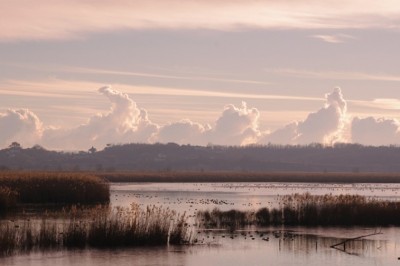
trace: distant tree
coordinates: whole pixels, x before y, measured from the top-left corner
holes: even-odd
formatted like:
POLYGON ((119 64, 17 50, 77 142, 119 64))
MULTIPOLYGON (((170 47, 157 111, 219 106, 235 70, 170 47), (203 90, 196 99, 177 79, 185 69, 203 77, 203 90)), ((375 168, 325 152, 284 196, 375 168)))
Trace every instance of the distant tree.
POLYGON ((89 153, 93 154, 94 153, 98 150, 96 148, 92 146, 88 151, 89 151, 89 153))
POLYGON ((45 150, 45 148, 40 145, 37 144, 33 146, 32 149, 37 150, 45 150))
POLYGON ((16 142, 12 142, 9 146, 10 149, 21 149, 22 147, 20 143, 16 142))
POLYGON ((107 143, 106 146, 105 150, 106 149, 113 147, 113 144, 109 143, 107 143))

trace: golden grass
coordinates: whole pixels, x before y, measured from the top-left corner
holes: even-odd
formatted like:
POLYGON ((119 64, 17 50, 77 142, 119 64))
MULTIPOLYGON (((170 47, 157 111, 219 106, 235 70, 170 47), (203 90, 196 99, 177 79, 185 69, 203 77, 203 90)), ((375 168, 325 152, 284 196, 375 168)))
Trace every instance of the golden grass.
POLYGON ((4 222, 0 224, 0 254, 7 255, 13 254, 17 252, 25 252, 35 250, 43 250, 69 248, 84 248, 88 247, 97 248, 106 248, 140 246, 148 246, 174 244, 184 244, 189 242, 191 236, 189 227, 186 222, 185 214, 181 215, 172 210, 154 206, 143 209, 133 203, 130 208, 116 208, 112 209, 107 206, 99 206, 85 210, 84 218, 80 218, 80 211, 71 211, 69 220, 65 220, 49 219, 45 218, 38 222, 30 220, 25 220, 13 222, 4 222))
POLYGON ((306 193, 304 194, 295 194, 282 197, 282 206, 279 208, 271 208, 265 207, 255 211, 240 211, 236 210, 224 211, 217 209, 211 211, 198 211, 197 218, 204 227, 226 227, 235 228, 250 225, 266 226, 275 225, 316 226, 400 226, 400 202, 394 201, 379 200, 356 195, 341 195, 337 196, 329 195, 312 195, 306 193))
POLYGON ((0 172, 0 187, 8 189, 17 193, 17 197, 18 203, 56 204, 82 204, 105 203, 109 201, 109 185, 102 178, 86 173, 68 173, 46 172, 0 172))

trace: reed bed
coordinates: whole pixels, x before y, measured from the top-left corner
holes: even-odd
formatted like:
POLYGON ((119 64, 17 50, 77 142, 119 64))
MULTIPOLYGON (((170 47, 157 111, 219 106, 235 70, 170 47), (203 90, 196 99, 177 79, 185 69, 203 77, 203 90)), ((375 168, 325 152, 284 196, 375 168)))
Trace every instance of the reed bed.
POLYGON ((143 209, 136 204, 132 204, 131 208, 116 208, 112 209, 105 206, 99 206, 90 210, 91 215, 87 215, 83 218, 76 219, 76 214, 71 214, 71 218, 67 220, 59 219, 48 219, 44 218, 35 222, 34 220, 27 220, 12 222, 3 222, 0 226, 0 254, 9 255, 19 252, 28 252, 34 250, 44 250, 70 248, 106 248, 176 244, 185 244, 190 242, 190 229, 187 223, 185 214, 181 215, 172 210, 154 206, 143 209))
POLYGON ((18 203, 27 204, 25 203, 42 204, 84 204, 105 203, 109 202, 109 184, 101 178, 91 174, 71 173, 41 172, 0 172, 0 206, 3 197, 5 202, 14 202, 15 198, 18 203))
POLYGON ((253 211, 240 211, 236 210, 224 211, 217 209, 210 211, 198 211, 197 218, 199 223, 206 227, 228 227, 232 229, 249 225, 266 226, 288 225, 297 226, 400 226, 400 202, 394 201, 380 200, 357 195, 312 195, 306 193, 300 194, 289 195, 281 197, 281 204, 279 208, 271 208, 266 207, 253 211))

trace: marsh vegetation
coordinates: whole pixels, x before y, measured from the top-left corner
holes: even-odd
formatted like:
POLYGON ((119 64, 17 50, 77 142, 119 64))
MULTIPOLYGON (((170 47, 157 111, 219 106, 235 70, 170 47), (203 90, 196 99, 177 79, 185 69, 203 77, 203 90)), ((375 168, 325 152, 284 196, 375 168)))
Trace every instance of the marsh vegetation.
POLYGON ((107 206, 99 206, 78 210, 73 208, 62 215, 68 219, 45 217, 38 219, 11 220, 3 221, 0 225, 0 254, 6 255, 37 250, 55 250, 65 248, 109 248, 139 246, 147 246, 189 243, 191 236, 185 214, 179 214, 174 211, 164 208, 153 206, 144 209, 133 203, 130 208, 111 208, 107 206))
MULTIPOLYGON (((294 187, 286 185, 291 183, 256 183, 252 181, 267 178, 293 178, 304 181, 315 178, 320 178, 324 174, 290 173, 283 174, 195 173, 118 173, 97 175, 92 173, 14 172, 1 172, 0 177, 0 210, 25 210, 37 205, 41 209, 33 216, 24 212, 15 214, 9 213, 6 219, 0 220, 0 253, 6 255, 31 251, 100 248, 110 248, 140 246, 197 244, 224 239, 197 232, 208 231, 202 229, 230 229, 234 231, 239 228, 251 227, 302 226, 314 227, 319 226, 335 226, 342 227, 362 225, 369 226, 400 225, 400 202, 393 200, 382 200, 378 197, 369 197, 354 195, 313 195, 306 193, 284 195, 290 191, 306 191, 315 189, 317 185, 304 183, 294 187), (135 184, 112 184, 119 189, 110 197, 110 181, 143 181, 162 182, 169 181, 174 184, 164 184, 164 188, 170 187, 171 193, 159 189, 163 184, 137 183, 137 191, 129 191, 135 184), (220 184, 213 182, 208 185, 204 183, 185 183, 193 180, 203 182, 213 180, 226 182, 220 184), (283 193, 273 204, 266 203, 274 200, 278 190, 283 193), (226 183, 245 179, 246 183, 226 183), (223 209, 207 209, 216 206, 223 209), (53 205, 59 206, 55 212, 53 205), (247 195, 255 196, 250 200, 247 195)), ((338 184, 335 188, 319 184, 327 191, 346 193, 345 188, 354 185, 338 184)), ((368 188, 370 184, 362 184, 357 188, 359 192, 372 193, 368 188)), ((380 188, 394 190, 393 195, 397 194, 397 186, 385 184, 380 188)), ((343 174, 341 178, 352 176, 352 174, 343 174)))
POLYGON ((6 171, 0 173, 0 209, 6 209, 15 206, 16 203, 23 204, 86 204, 105 203, 109 202, 110 193, 109 190, 109 184, 101 178, 97 176, 85 173, 69 173, 46 172, 16 172, 6 171))
POLYGON ((280 207, 274 208, 262 207, 255 211, 244 211, 234 210, 222 211, 216 208, 212 210, 200 211, 197 214, 197 218, 201 225, 207 228, 215 227, 219 228, 223 227, 236 228, 249 225, 266 226, 288 225, 294 226, 381 226, 400 225, 400 202, 396 201, 380 200, 357 195, 313 195, 307 193, 303 194, 285 195, 280 198, 280 207))

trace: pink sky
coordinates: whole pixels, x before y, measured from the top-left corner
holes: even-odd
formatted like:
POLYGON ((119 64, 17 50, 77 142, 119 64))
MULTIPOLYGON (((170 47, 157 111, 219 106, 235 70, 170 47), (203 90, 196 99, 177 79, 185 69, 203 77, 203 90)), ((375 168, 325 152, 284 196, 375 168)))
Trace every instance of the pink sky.
POLYGON ((274 142, 288 144, 303 144, 314 142, 329 144, 340 141, 377 145, 400 144, 398 114, 400 103, 399 84, 400 6, 397 1, 200 1, 134 1, 52 0, 30 1, 0 1, 0 146, 4 147, 15 140, 27 146, 37 143, 49 148, 66 149, 86 149, 87 145, 103 146, 108 143, 172 141, 205 145, 209 143, 236 145, 274 142), (123 108, 104 91, 99 93, 97 89, 112 84, 111 93, 125 100, 123 108), (336 95, 335 101, 330 101, 328 95, 336 95))

